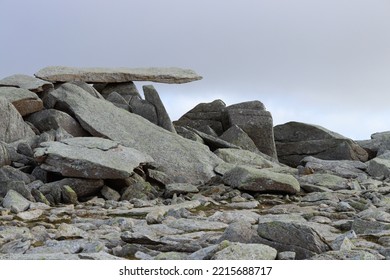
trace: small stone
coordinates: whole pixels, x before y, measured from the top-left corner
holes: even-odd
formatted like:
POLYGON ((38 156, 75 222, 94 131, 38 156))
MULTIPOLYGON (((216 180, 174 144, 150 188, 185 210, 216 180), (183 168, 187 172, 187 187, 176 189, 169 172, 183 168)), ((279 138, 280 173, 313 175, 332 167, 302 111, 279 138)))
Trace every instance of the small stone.
POLYGON ((35 220, 42 216, 43 214, 43 210, 39 209, 34 209, 36 210, 32 210, 18 213, 17 216, 19 218, 23 220, 24 221, 30 221, 35 220))
POLYGON ((178 195, 180 194, 195 193, 199 192, 198 188, 195 186, 191 184, 183 183, 174 183, 165 186, 165 196, 168 197, 172 197, 173 194, 177 194, 178 195))
POLYGON ((55 239, 60 240, 72 238, 81 238, 86 237, 88 236, 85 231, 82 230, 72 225, 63 223, 58 227, 56 234, 55 235, 55 239))
POLYGON ((9 190, 4 198, 3 203, 3 207, 8 208, 14 213, 18 213, 24 211, 26 211, 29 207, 31 202, 29 201, 17 192, 12 190, 9 190))
POLYGON ((101 193, 104 198, 108 200, 119 201, 119 200, 121 196, 117 191, 107 186, 103 186, 101 193))
POLYGON ((157 207, 157 208, 146 215, 146 220, 147 224, 159 224, 163 222, 164 216, 166 212, 166 210, 162 208, 157 207))

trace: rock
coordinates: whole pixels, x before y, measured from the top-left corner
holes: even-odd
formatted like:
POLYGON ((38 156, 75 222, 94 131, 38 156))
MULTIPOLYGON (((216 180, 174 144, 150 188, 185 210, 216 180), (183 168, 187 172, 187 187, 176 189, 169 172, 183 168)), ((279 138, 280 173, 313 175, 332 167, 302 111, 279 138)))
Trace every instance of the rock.
POLYGON ((23 254, 28 250, 31 245, 31 241, 29 240, 20 239, 12 241, 11 241, 3 245, 0 250, 0 254, 23 254))
POLYGON ((134 149, 123 146, 113 141, 107 139, 92 137, 77 137, 75 138, 65 139, 60 142, 49 142, 41 143, 40 148, 36 148, 34 156, 38 161, 42 161, 41 168, 48 171, 61 173, 64 176, 85 178, 92 179, 114 179, 127 178, 133 174, 133 169, 137 167, 142 163, 146 163, 154 161, 151 157, 134 149))
POLYGON ((156 109, 154 105, 145 100, 143 100, 139 97, 138 96, 134 96, 129 100, 130 112, 131 112, 140 116, 148 120, 152 123, 157 125, 158 123, 158 118, 156 109))
POLYGON ((165 244, 161 241, 161 237, 165 235, 171 235, 183 233, 183 231, 176 229, 171 228, 163 224, 155 224, 157 225, 139 226, 135 226, 128 231, 124 232, 121 236, 121 238, 124 242, 131 243, 145 244, 154 245, 165 244))
POLYGON ((301 163, 305 165, 306 168, 311 168, 315 172, 320 172, 322 171, 329 172, 332 174, 346 178, 356 178, 362 175, 367 168, 368 167, 367 163, 359 162, 361 161, 341 160, 324 160, 320 159, 310 156, 309 156, 302 159, 301 163))
POLYGON ((109 101, 118 107, 124 109, 128 111, 130 111, 130 108, 128 103, 123 96, 116 92, 111 92, 106 98, 107 101, 109 101))
POLYGON ((43 210, 39 209, 34 209, 36 210, 32 210, 18 213, 17 216, 19 218, 23 220, 24 221, 30 221, 35 220, 42 216, 43 214, 43 210))
POLYGON ((190 128, 188 129, 195 133, 203 140, 202 142, 209 147, 211 151, 213 151, 220 148, 232 148, 239 149, 239 147, 232 144, 219 138, 197 130, 193 128, 190 128))
POLYGON ((0 181, 22 181, 27 184, 31 183, 31 177, 27 174, 11 166, 2 166, 4 167, 0 168, 0 181))
POLYGON ((179 120, 174 122, 174 126, 190 127, 206 133, 204 130, 206 126, 210 127, 220 136, 223 132, 223 128, 222 124, 223 118, 223 111, 226 107, 225 103, 219 99, 209 103, 201 103, 196 106, 188 112, 182 116, 179 120))
POLYGON ((55 129, 61 128, 71 135, 75 137, 80 137, 89 136, 90 134, 84 130, 76 120, 68 114, 64 112, 58 110, 52 109, 46 109, 48 110, 43 110, 36 113, 32 114, 25 119, 34 125, 41 133, 45 131, 49 131, 55 129))
POLYGON ((363 250, 344 250, 342 251, 331 251, 319 254, 314 256, 309 259, 313 260, 378 260, 378 258, 374 255, 370 253, 363 250))
POLYGON ((102 190, 101 188, 101 193, 103 197, 107 200, 110 200, 119 201, 119 200, 121 196, 117 191, 107 186, 103 186, 102 190))
POLYGON ((236 165, 246 165, 255 166, 259 168, 267 168, 281 166, 275 162, 275 160, 271 158, 267 155, 258 153, 254 153, 247 150, 233 149, 226 148, 224 149, 219 149, 214 152, 216 155, 226 162, 236 165))
POLYGON ((27 75, 17 74, 15 75, 9 76, 0 80, 0 87, 4 86, 9 87, 15 87, 28 90, 37 93, 48 90, 53 88, 53 84, 49 82, 33 77, 27 75))
POLYGON ((283 252, 279 252, 277 255, 277 260, 295 260, 296 254, 295 252, 289 251, 285 251, 283 252))
POLYGON ((135 208, 128 210, 125 211, 124 214, 129 215, 140 216, 144 216, 152 212, 157 210, 160 211, 160 209, 165 210, 163 211, 168 212, 170 210, 190 209, 194 209, 202 204, 197 200, 192 200, 194 201, 188 201, 181 203, 169 205, 157 206, 145 207, 139 208, 135 208))
POLYGON ((22 195, 22 196, 28 200, 33 202, 35 200, 34 199, 29 189, 28 189, 23 181, 15 181, 11 180, 3 183, 4 182, 0 182, 0 197, 4 197, 7 193, 9 190, 13 190, 17 192, 22 195))
POLYGON ((249 244, 235 243, 231 243, 230 245, 223 249, 215 253, 211 259, 214 260, 275 260, 277 255, 277 251, 273 248, 269 246, 261 244, 249 244))
POLYGON ((285 174, 280 174, 269 171, 265 169, 258 169, 251 167, 241 166, 237 166, 224 174, 223 179, 224 183, 238 189, 242 190, 260 192, 278 192, 292 194, 299 192, 300 186, 297 180, 293 176, 285 174))
POLYGON ((173 133, 177 133, 168 114, 162 102, 158 93, 154 87, 153 85, 146 85, 148 86, 143 86, 144 95, 146 100, 147 101, 152 104, 156 108, 157 120, 157 125, 173 133))
MULTIPOLYGON (((115 92, 122 96, 128 103, 130 99, 135 96, 141 97, 137 89, 137 88, 133 82, 125 82, 123 83, 113 83, 103 84, 102 88, 98 90, 102 95, 103 97, 107 98, 111 93, 115 92)), ((96 87, 96 83, 94 86, 96 87)))
POLYGON ((258 149, 253 141, 240 127, 236 125, 233 125, 223 133, 220 137, 221 139, 233 144, 243 149, 243 150, 247 150, 256 153, 260 153, 258 149))
POLYGON ((359 160, 364 162, 368 159, 368 155, 366 151, 354 142, 348 138, 319 126, 296 122, 290 122, 285 124, 276 126, 274 128, 276 147, 278 155, 279 161, 290 166, 294 167, 298 166, 302 159, 308 156, 313 156, 320 159, 329 160, 359 160))
POLYGON ((166 223, 168 227, 175 229, 181 230, 187 232, 203 231, 222 230, 228 227, 228 225, 224 223, 201 220, 189 219, 180 218, 173 221, 169 221, 166 223))
POLYGON ((390 176, 390 160, 377 157, 369 161, 368 164, 367 172, 370 176, 374 177, 383 178, 389 178, 390 176))
POLYGON ((146 220, 147 224, 160 224, 164 220, 164 216, 166 213, 165 209, 156 207, 157 208, 146 215, 146 220))
POLYGON ((172 68, 79 68, 59 66, 50 66, 40 70, 34 75, 38 78, 52 82, 64 82, 81 81, 89 83, 117 83, 135 81, 148 81, 173 84, 177 84, 186 83, 202 79, 202 77, 198 75, 193 71, 188 69, 183 69, 171 67, 172 68))
POLYGON ((208 218, 208 220, 213 221, 217 221, 229 224, 240 222, 244 222, 252 224, 256 224, 258 222, 260 215, 254 212, 247 210, 235 210, 233 211, 225 210, 222 212, 223 211, 218 211, 216 212, 208 218))
POLYGON ((274 139, 273 124, 273 120, 270 112, 266 111, 264 105, 259 101, 251 101, 232 105, 225 108, 226 127, 236 125, 242 129, 253 141, 258 149, 263 153, 268 155, 276 159, 277 157, 274 139))
POLYGON ((303 188, 308 185, 313 185, 328 188, 326 189, 332 190, 353 189, 353 185, 351 181, 347 179, 335 175, 329 174, 312 174, 310 175, 309 175, 298 177, 298 180, 302 188, 303 188))
POLYGON ((71 204, 75 205, 78 204, 78 200, 76 192, 69 186, 68 185, 64 185, 63 187, 62 185, 61 192, 62 202, 66 204, 71 204))
POLYGON ((17 88, 11 87, 0 87, 0 96, 8 100, 17 110, 21 116, 25 116, 43 109, 43 103, 36 94, 28 90, 24 89, 17 88))
POLYGON ((86 232, 72 225, 64 223, 61 223, 59 226, 55 235, 55 239, 60 240, 68 239, 73 238, 83 238, 88 236, 86 232))
POLYGON ((9 190, 4 198, 3 203, 2 201, 3 207, 10 209, 13 213, 17 213, 22 212, 26 210, 30 207, 31 202, 29 201, 17 192, 13 190, 9 190))
POLYGON ((330 250, 330 246, 326 242, 324 237, 309 224, 305 222, 290 222, 276 221, 262 222, 260 219, 258 227, 258 235, 265 240, 261 242, 277 249, 279 251, 291 251, 296 252, 296 259, 305 259, 330 250))
POLYGON ((197 187, 193 185, 185 183, 172 183, 174 184, 169 184, 165 186, 165 191, 164 195, 167 197, 172 197, 174 193, 175 194, 179 195, 182 194, 194 193, 198 193, 199 191, 197 187))
POLYGON ((1 118, 0 127, 0 141, 8 143, 14 142, 18 140, 24 139, 35 136, 35 134, 31 128, 24 122, 21 116, 14 106, 3 97, 0 97, 0 120, 1 118))
POLYGON ((47 194, 52 193, 52 191, 56 189, 60 189, 64 186, 69 185, 76 193, 78 198, 83 198, 92 196, 98 194, 102 188, 104 184, 104 180, 92 180, 76 178, 66 178, 61 180, 49 183, 46 184, 39 189, 43 194, 47 194))
POLYGON ((114 106, 109 102, 91 97, 70 84, 64 84, 50 94, 72 111, 83 127, 94 136, 102 136, 120 142, 122 145, 133 148, 148 154, 155 160, 154 164, 158 170, 164 172, 175 181, 184 181, 192 183, 197 183, 201 180, 207 181, 214 175, 213 168, 222 161, 209 151, 207 147, 198 143, 185 139, 178 135, 169 132, 159 127, 152 124, 139 116, 129 113, 114 106), (99 112, 99 117, 92 112, 99 112))
POLYGON ((176 133, 183 137, 190 140, 198 142, 202 144, 204 144, 204 142, 202 138, 196 133, 189 129, 179 126, 175 126, 176 133))
POLYGON ((227 227, 222 235, 219 240, 221 243, 223 240, 227 240, 231 242, 248 243, 255 243, 259 240, 257 232, 255 228, 253 228, 251 223, 244 221, 239 221, 231 223, 228 227, 227 227))
POLYGON ((0 169, 3 166, 12 164, 11 163, 11 158, 6 144, 0 141, 0 169))

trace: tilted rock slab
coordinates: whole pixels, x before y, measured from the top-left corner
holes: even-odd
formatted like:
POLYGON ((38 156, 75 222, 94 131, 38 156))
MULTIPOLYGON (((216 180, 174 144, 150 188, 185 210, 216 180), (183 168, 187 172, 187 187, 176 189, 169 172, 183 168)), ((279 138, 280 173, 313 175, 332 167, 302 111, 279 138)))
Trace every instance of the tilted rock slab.
POLYGON ((0 97, 0 141, 7 142, 5 143, 10 143, 18 140, 35 136, 35 134, 31 128, 23 121, 22 117, 12 104, 8 100, 3 97, 0 97))
POLYGON ((44 159, 40 167, 45 170, 60 173, 64 176, 97 179, 116 179, 127 178, 133 174, 133 169, 137 167, 142 163, 146 163, 154 161, 151 157, 137 150, 123 146, 111 140, 93 137, 77 137, 75 138, 65 139, 60 142, 47 142, 41 143, 40 148, 36 148, 34 156, 38 161, 44 159))
POLYGON ((77 86, 68 83, 62 85, 56 90, 49 94, 56 99, 58 103, 69 110, 77 119, 85 130, 86 130, 94 136, 108 138, 118 142, 125 146, 133 148, 150 155, 155 161, 153 164, 161 171, 168 175, 175 182, 180 182, 199 183, 199 181, 206 181, 215 175, 213 168, 223 161, 212 153, 206 146, 179 136, 151 123, 145 119, 137 115, 116 107, 111 103, 107 101, 95 98, 77 86))
POLYGON ((35 76, 41 79, 52 82, 66 82, 81 81, 89 83, 117 83, 135 81, 148 81, 173 84, 177 84, 186 83, 202 79, 202 77, 192 70, 173 67, 167 68, 82 68, 58 66, 49 66, 38 71, 35 76))
POLYGON ((53 84, 49 82, 33 77, 26 75, 21 74, 17 74, 15 75, 9 76, 0 80, 0 87, 4 86, 15 87, 29 90, 33 92, 37 93, 53 88, 53 84))

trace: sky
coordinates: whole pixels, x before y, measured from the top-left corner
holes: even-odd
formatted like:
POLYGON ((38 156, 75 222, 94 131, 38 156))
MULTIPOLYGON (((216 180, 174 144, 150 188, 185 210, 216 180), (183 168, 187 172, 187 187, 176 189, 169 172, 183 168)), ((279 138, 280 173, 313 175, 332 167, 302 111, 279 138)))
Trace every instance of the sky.
MULTIPOLYGON (((31 75, 48 65, 60 65, 80 67, 168 67, 173 66, 192 69, 204 77, 201 81, 178 85, 154 84, 172 119, 175 120, 199 103, 222 99, 227 105, 252 100, 260 100, 272 114, 275 126, 292 120, 319 125, 356 140, 370 138, 371 133, 390 130, 390 1, 386 0, 171 0, 33 0, 0 0, 0 78, 19 73, 31 75)), ((136 83, 140 91, 143 83, 136 83)))

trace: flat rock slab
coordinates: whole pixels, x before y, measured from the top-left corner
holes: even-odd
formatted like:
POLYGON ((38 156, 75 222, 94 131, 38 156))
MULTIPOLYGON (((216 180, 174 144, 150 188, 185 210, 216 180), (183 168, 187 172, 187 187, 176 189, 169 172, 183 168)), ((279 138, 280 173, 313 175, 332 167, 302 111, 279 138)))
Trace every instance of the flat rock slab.
POLYGON ((174 84, 186 83, 202 79, 202 77, 197 74, 192 70, 173 67, 167 68, 82 68, 58 66, 49 66, 38 71, 35 76, 41 79, 52 82, 62 82, 81 81, 89 83, 117 83, 135 81, 147 81, 174 84))
POLYGON ((47 142, 41 143, 40 148, 37 148, 34 155, 37 159, 43 161, 41 168, 48 171, 61 173, 63 176, 96 179, 121 179, 129 177, 133 174, 133 169, 137 167, 142 163, 154 162, 151 157, 137 150, 123 146, 113 141, 107 139, 91 137, 77 137, 75 138, 65 139, 60 142, 47 142))
POLYGON ((53 84, 49 82, 33 77, 26 75, 21 74, 17 74, 15 75, 9 76, 0 80, 0 87, 3 86, 15 87, 29 90, 36 93, 41 92, 48 89, 53 88, 53 84))
POLYGON ((237 243, 233 243, 218 252, 210 259, 215 260, 275 260, 277 255, 277 250, 269 246, 261 244, 251 244, 237 243))

